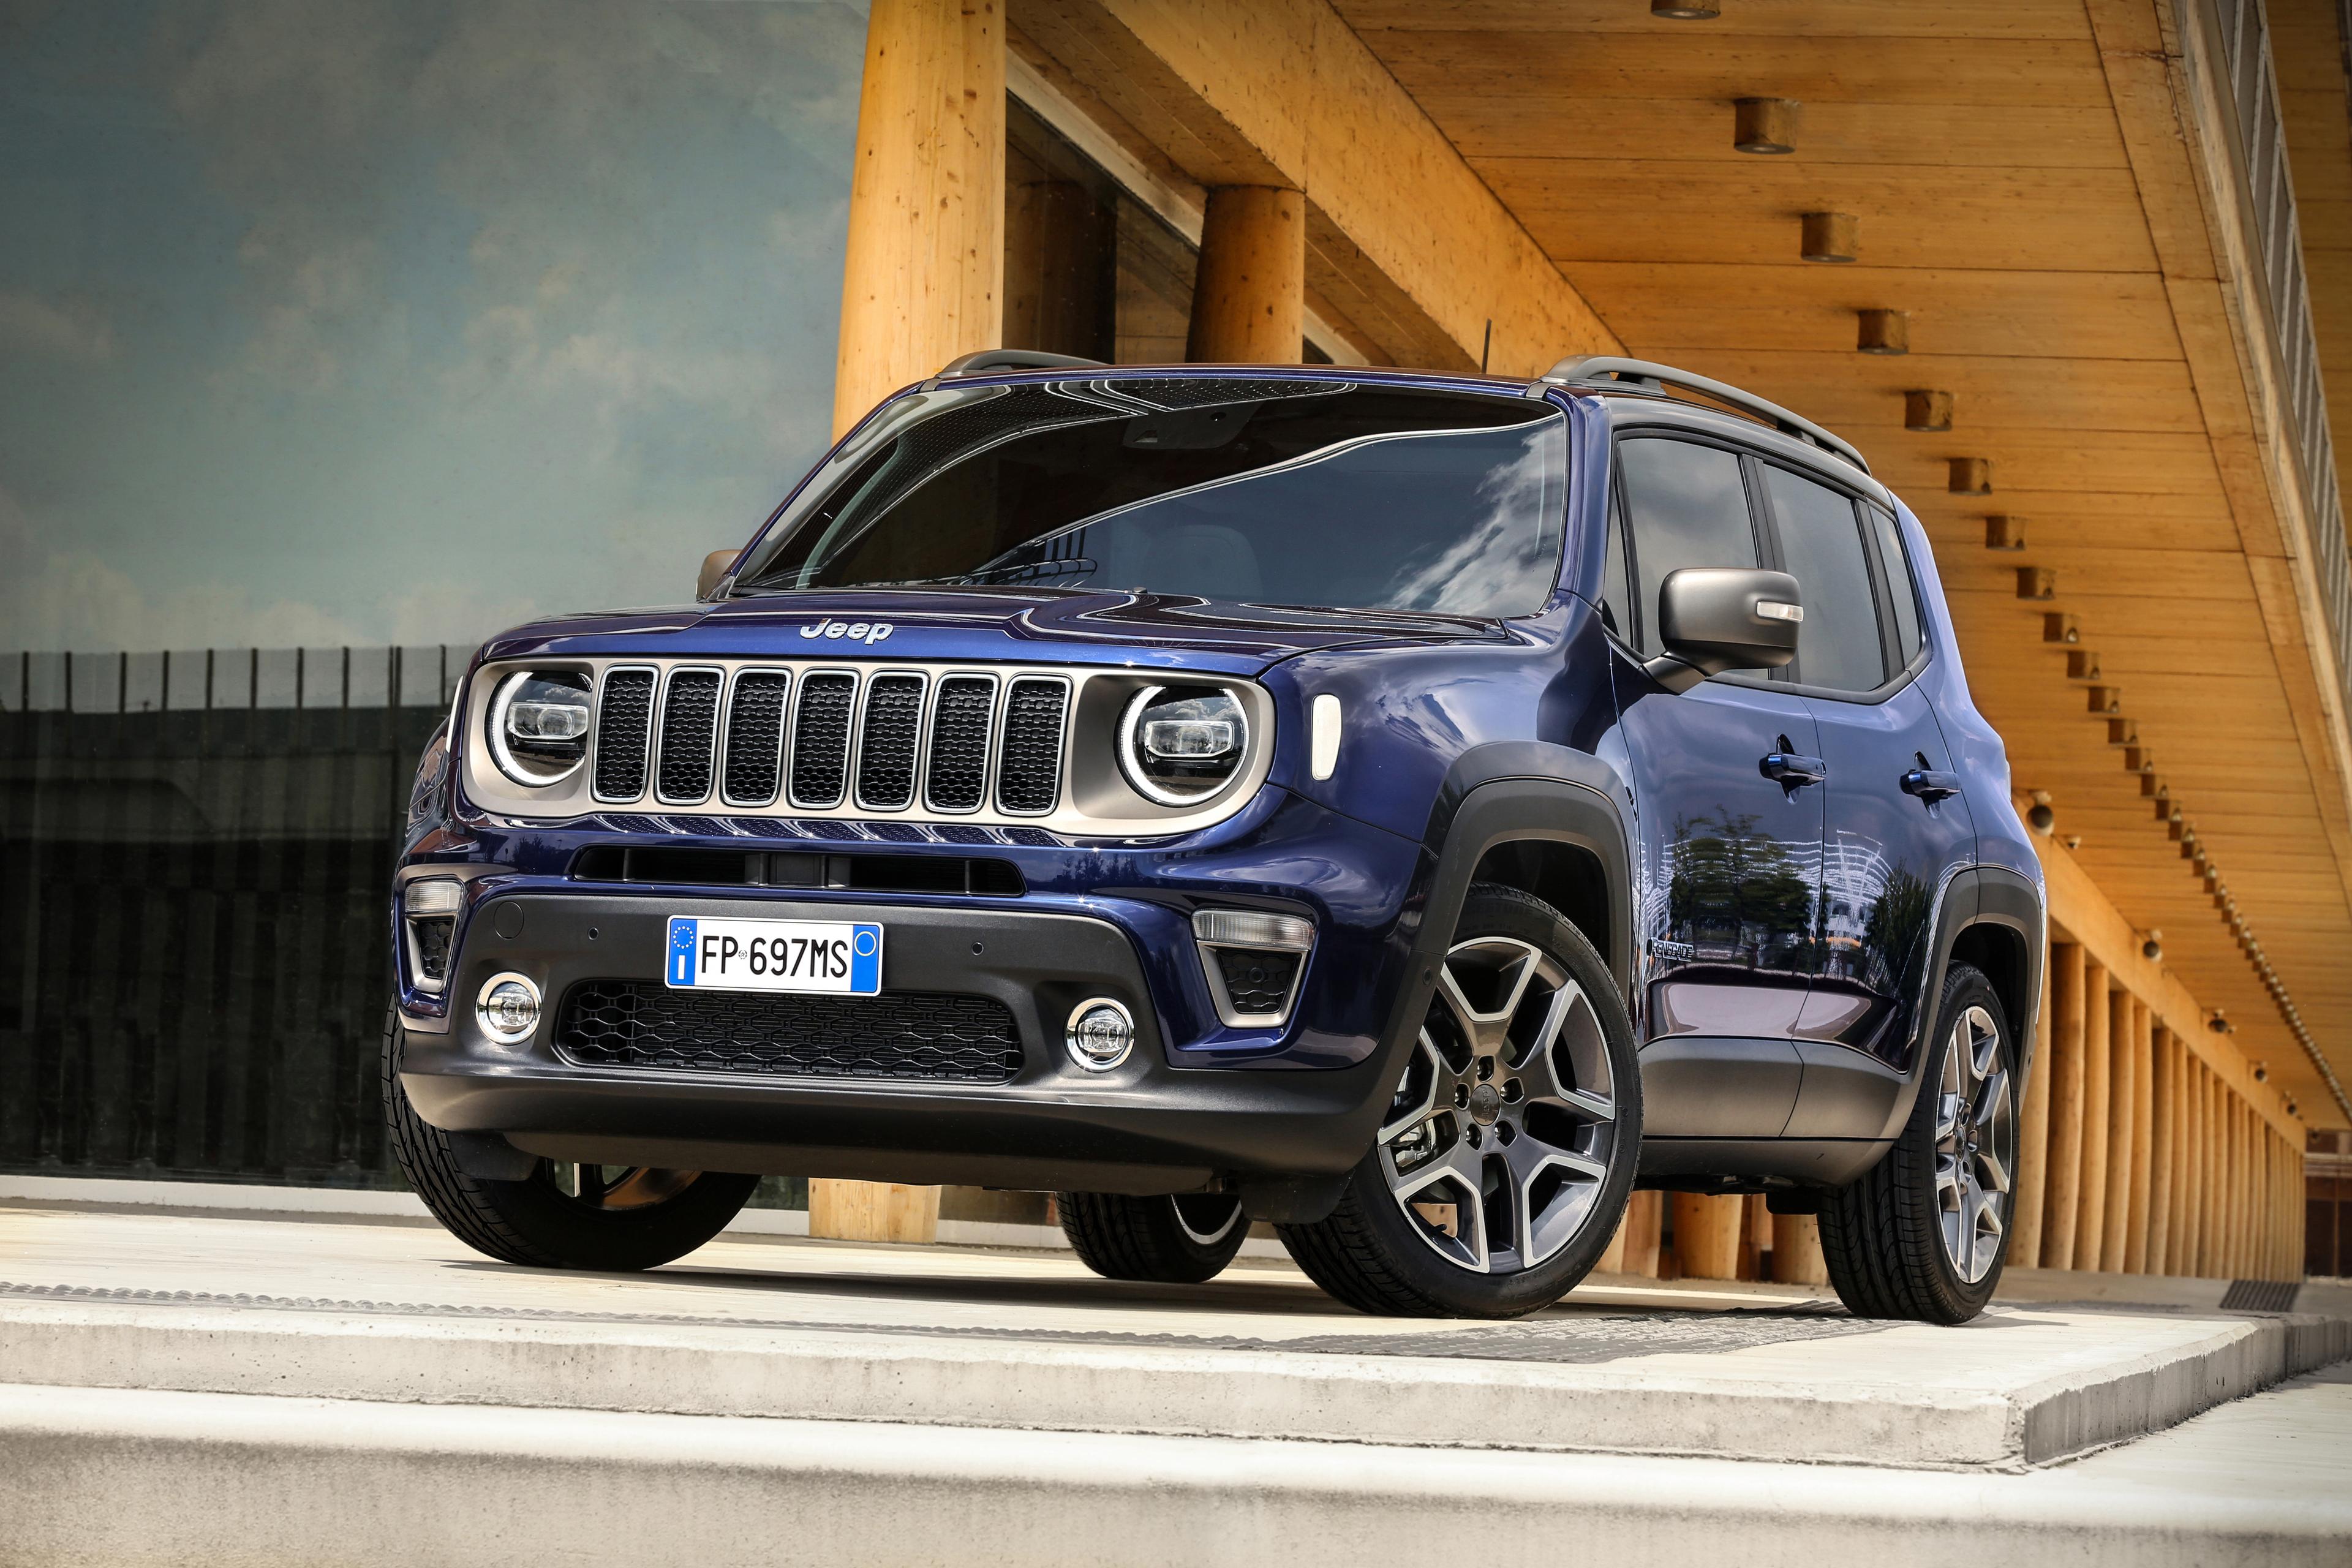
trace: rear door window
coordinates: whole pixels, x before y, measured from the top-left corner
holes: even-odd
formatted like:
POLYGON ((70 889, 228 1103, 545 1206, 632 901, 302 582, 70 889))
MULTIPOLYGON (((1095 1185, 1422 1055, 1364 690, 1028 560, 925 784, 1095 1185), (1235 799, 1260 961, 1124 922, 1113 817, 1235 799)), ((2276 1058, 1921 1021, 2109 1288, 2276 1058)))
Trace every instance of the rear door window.
POLYGON ((1664 580, 1675 571, 1693 567, 1757 568, 1759 555, 1739 458, 1728 449, 1666 437, 1630 437, 1618 443, 1617 457, 1629 517, 1638 621, 1635 644, 1645 656, 1660 653, 1659 595, 1664 580))
POLYGON ((1881 686, 1886 679, 1886 664, 1871 573, 1856 503, 1848 495, 1769 462, 1760 465, 1784 569, 1797 578, 1805 616, 1800 629, 1795 678, 1804 685, 1862 693, 1881 686))
POLYGON ((1906 668, 1922 645, 1922 624, 1916 584, 1895 517, 1874 506, 1864 509, 1876 537, 1882 565, 1889 589, 1895 651, 1898 664, 1906 668))

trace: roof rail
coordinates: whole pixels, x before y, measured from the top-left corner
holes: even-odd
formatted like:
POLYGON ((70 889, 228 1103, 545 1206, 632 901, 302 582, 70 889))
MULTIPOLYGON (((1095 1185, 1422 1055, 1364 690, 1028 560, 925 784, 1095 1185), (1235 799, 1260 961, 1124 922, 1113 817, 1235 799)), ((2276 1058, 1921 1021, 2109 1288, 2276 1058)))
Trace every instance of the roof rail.
POLYGON ((1101 367, 1107 363, 1097 360, 1029 350, 1003 348, 979 351, 958 357, 944 367, 934 380, 1002 371, 1073 367, 1101 367))
POLYGON ((1562 360, 1540 378, 1543 383, 1592 386, 1617 382, 1630 383, 1661 392, 1672 388, 1698 393, 1760 421, 1780 431, 1825 449, 1869 475, 1869 464, 1855 446, 1816 424, 1754 395, 1717 381, 1652 362, 1612 356, 1580 356, 1562 360))

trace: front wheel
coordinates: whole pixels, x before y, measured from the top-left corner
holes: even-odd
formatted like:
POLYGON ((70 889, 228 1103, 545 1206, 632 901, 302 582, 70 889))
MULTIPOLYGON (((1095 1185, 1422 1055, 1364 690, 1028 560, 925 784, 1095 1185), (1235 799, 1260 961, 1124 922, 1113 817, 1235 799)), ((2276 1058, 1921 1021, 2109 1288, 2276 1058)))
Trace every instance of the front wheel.
POLYGON ((1280 1226, 1280 1236, 1301 1269, 1335 1298, 1365 1312, 1402 1316, 1517 1317, 1551 1304, 1590 1272, 1611 1240, 1632 1188, 1640 1147, 1641 1087, 1631 1022, 1607 967, 1583 934, 1549 905, 1517 889, 1482 884, 1470 889, 1432 1003, 1371 1150, 1351 1173, 1334 1214, 1318 1224, 1280 1226))
POLYGON ((1820 1217, 1822 1243, 1830 1279, 1843 1302, 1857 1316, 1956 1324, 1975 1317, 1991 1297, 2004 1265, 2019 1134, 2014 1044, 2000 1000, 1985 976, 1970 965, 1954 963, 1945 980, 1923 1081, 1911 1116, 1888 1153, 1868 1173, 1825 1197, 1820 1217))
POLYGON ((1234 1258, 1246 1237, 1249 1226, 1236 1196, 1218 1193, 1139 1197, 1101 1194, 1057 1193, 1056 1208, 1063 1231, 1082 1261, 1094 1272, 1107 1279, 1166 1283, 1201 1283, 1214 1278, 1234 1258))
POLYGON ((757 1185, 758 1176, 656 1168, 562 1164, 541 1159, 522 1181, 499 1181, 473 1177, 461 1169, 445 1133, 419 1118, 398 1079, 401 1031, 396 1013, 388 1010, 383 1047, 383 1093, 389 1141, 409 1184, 434 1215, 460 1241, 499 1261, 535 1267, 613 1271, 639 1271, 674 1260, 711 1240, 740 1211, 757 1185))

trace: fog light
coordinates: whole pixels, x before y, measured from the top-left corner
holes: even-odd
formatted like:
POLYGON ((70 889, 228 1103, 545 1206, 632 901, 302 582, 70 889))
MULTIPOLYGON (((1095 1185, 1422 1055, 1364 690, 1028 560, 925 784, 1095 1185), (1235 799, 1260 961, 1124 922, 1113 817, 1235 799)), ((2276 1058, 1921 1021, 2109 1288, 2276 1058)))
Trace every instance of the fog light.
POLYGON ((1098 1072, 1114 1069, 1127 1058, 1134 1042, 1135 1031, 1131 1016, 1122 1004, 1105 998, 1095 998, 1080 1004, 1071 1014, 1066 1033, 1066 1045, 1073 1060, 1086 1070, 1098 1072))
POLYGON ((483 987, 478 999, 478 1019, 484 1032, 500 1042, 514 1043, 527 1038, 535 1031, 541 1009, 538 987, 525 976, 509 973, 493 976, 483 987))

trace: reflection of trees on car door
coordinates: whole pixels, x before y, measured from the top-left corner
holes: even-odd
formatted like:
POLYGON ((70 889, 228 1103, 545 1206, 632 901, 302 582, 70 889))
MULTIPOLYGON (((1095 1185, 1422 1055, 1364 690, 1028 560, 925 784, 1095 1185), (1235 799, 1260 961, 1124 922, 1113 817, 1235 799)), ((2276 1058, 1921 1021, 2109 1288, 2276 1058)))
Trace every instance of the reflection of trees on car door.
POLYGON ((1906 679, 1921 647, 1918 605, 1892 519, 1844 493, 1768 463, 1764 489, 1785 568, 1798 577, 1806 611, 1794 672, 1819 726, 1822 756, 1828 764, 1817 974, 1796 1033, 1801 1039, 1843 1044, 1903 1068, 1917 1005, 1938 880, 1946 870, 1974 860, 1974 831, 1923 682, 1906 679))
MULTIPOLYGON (((1678 1035, 1785 1041, 1795 1026, 1809 984, 1822 817, 1819 787, 1767 777, 1763 764, 1775 752, 1811 756, 1817 749, 1815 719, 1803 699, 1762 681, 1715 679, 1675 695, 1629 668, 1621 706, 1635 776, 1645 896, 1641 932, 1646 962, 1643 1031, 1650 1042, 1678 1035)), ((1631 433, 1617 444, 1621 549, 1630 546, 1631 563, 1612 570, 1626 611, 1620 631, 1644 657, 1659 653, 1658 595, 1667 574, 1686 567, 1756 567, 1764 563, 1739 455, 1726 447, 1631 433)))

